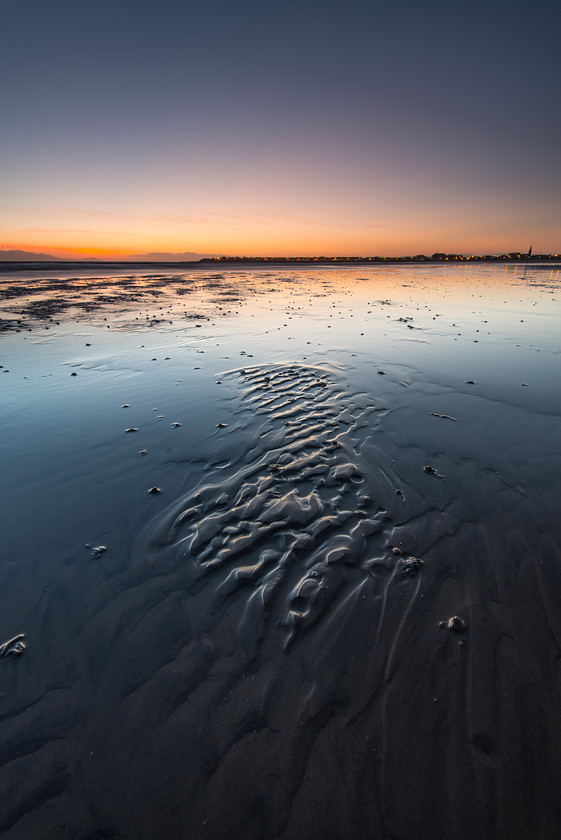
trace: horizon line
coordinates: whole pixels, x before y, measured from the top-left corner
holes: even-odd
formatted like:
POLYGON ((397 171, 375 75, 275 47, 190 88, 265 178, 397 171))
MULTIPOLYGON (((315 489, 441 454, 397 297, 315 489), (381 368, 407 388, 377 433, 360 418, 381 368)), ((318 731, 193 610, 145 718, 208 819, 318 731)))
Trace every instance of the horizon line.
POLYGON ((338 255, 256 255, 198 254, 194 252, 166 252, 108 256, 57 256, 47 252, 36 252, 0 246, 0 262, 30 262, 115 263, 183 263, 187 264, 214 263, 300 263, 357 263, 407 261, 427 261, 438 262, 486 260, 558 259, 559 253, 551 253, 533 254, 531 246, 528 251, 517 250, 491 254, 479 254, 451 253, 436 251, 429 255, 422 253, 384 256, 378 255, 363 256, 357 255, 348 256, 338 255))

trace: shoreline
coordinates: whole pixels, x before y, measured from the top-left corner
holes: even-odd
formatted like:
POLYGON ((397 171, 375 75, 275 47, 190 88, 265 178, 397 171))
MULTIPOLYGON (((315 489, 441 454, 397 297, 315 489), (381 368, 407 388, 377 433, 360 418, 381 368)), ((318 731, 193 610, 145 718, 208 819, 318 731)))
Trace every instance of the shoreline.
POLYGON ((561 259, 559 255, 544 255, 512 257, 506 255, 494 257, 463 256, 446 259, 434 259, 427 257, 392 257, 350 258, 343 257, 325 258, 310 258, 300 257, 288 258, 260 257, 250 258, 244 257, 208 258, 195 261, 138 261, 116 260, 28 260, 0 260, 0 274, 21 270, 41 272, 45 271, 77 268, 86 269, 130 268, 143 269, 158 268, 171 270, 185 268, 190 269, 228 266, 251 267, 297 266, 316 267, 333 266, 339 268, 355 266, 410 265, 417 266, 422 265, 431 266, 476 264, 491 265, 497 264, 522 265, 536 267, 557 265, 561 268, 561 259))

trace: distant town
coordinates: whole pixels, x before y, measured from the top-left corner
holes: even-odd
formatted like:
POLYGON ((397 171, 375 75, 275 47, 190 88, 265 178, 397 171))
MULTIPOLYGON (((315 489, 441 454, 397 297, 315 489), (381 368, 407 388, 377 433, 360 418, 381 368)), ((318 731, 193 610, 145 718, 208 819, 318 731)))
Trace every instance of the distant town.
POLYGON ((532 254, 532 247, 526 252, 512 252, 505 254, 483 255, 466 255, 436 252, 429 256, 422 254, 412 256, 392 257, 375 256, 367 257, 360 256, 334 257, 323 256, 315 257, 276 257, 220 256, 211 258, 201 259, 200 263, 220 264, 255 263, 292 264, 296 263, 313 264, 344 264, 393 263, 444 262, 496 262, 551 261, 560 259, 558 254, 532 254))
POLYGON ((111 265, 115 264, 144 265, 148 264, 173 265, 188 264, 192 266, 251 264, 266 265, 288 265, 299 264, 322 265, 375 264, 444 263, 506 262, 510 263, 529 262, 553 262, 561 259, 561 254, 532 254, 532 248, 525 252, 511 252, 502 254, 468 255, 440 252, 435 252, 430 255, 420 254, 409 256, 249 256, 203 255, 190 252, 176 253, 152 253, 117 257, 61 258, 47 253, 36 253, 19 250, 8 250, 0 245, 0 271, 9 270, 10 264, 27 263, 30 269, 33 263, 37 270, 48 264, 62 263, 67 264, 100 264, 111 265))

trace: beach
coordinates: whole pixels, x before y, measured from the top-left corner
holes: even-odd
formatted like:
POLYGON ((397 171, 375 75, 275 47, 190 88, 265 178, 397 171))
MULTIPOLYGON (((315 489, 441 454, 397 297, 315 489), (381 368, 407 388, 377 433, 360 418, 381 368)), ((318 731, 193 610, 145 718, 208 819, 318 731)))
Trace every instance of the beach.
POLYGON ((351 839, 552 840, 559 834, 561 765, 561 438, 561 266, 529 265, 171 268, 15 267, 0 274, 1 458, 3 479, 0 644, 20 637, 26 647, 0 655, 0 834, 8 840, 122 838, 351 839))

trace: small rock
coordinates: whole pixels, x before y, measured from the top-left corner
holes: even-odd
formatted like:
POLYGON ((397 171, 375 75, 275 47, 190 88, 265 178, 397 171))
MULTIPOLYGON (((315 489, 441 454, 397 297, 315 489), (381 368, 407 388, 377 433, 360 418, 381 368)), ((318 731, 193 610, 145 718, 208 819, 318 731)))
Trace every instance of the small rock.
POLYGON ((437 475, 437 470, 433 467, 429 465, 425 465, 423 468, 424 472, 431 475, 437 475))
POLYGON ((465 622, 458 616, 454 616, 445 621, 440 622, 440 626, 446 626, 450 630, 458 633, 462 632, 466 629, 465 622))
POLYGON ((181 426, 181 423, 176 421, 171 424, 171 428, 176 428, 181 426))
POLYGON ((156 487, 158 486, 154 486, 150 488, 149 487, 148 493, 153 494, 157 494, 161 492, 160 488, 156 487))
POLYGON ((134 427, 130 427, 125 430, 125 433, 130 433, 137 432, 138 430, 138 429, 134 427))
POLYGON ((144 450, 140 450, 139 453, 141 455, 145 455, 149 452, 148 451, 147 449, 142 449, 144 450))
POLYGON ((393 547, 392 548, 392 553, 395 555, 402 555, 403 553, 403 552, 399 547, 395 546, 393 547))
POLYGON ((78 375, 76 372, 72 372, 71 371, 70 376, 75 377, 78 375))
POLYGON ((402 567, 404 574, 413 575, 417 574, 424 562, 419 558, 417 558, 412 556, 408 558, 401 561, 402 567))

